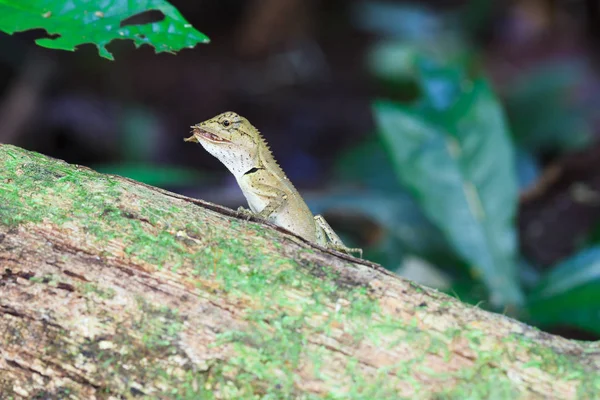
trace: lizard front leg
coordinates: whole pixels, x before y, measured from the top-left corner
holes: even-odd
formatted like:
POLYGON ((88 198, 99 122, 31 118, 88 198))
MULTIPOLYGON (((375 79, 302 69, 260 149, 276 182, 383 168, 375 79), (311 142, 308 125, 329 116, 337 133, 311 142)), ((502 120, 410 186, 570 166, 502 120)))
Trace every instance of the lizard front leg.
POLYGON ((256 194, 266 199, 268 199, 268 203, 257 215, 259 218, 268 219, 272 214, 276 212, 286 204, 288 198, 287 194, 283 191, 271 186, 262 184, 255 185, 258 190, 256 194))
POLYGON ((344 244, 340 238, 326 221, 323 216, 319 215, 315 215, 314 219, 316 223, 317 235, 318 241, 324 246, 332 249, 350 254, 353 253, 359 253, 359 257, 362 258, 362 249, 358 248, 350 248, 344 245, 344 244))
POLYGON ((273 214, 278 212, 283 207, 287 204, 288 196, 286 192, 273 186, 262 183, 265 179, 258 175, 247 175, 239 183, 248 201, 251 211, 240 207, 237 213, 244 215, 253 215, 263 219, 269 219, 273 214))

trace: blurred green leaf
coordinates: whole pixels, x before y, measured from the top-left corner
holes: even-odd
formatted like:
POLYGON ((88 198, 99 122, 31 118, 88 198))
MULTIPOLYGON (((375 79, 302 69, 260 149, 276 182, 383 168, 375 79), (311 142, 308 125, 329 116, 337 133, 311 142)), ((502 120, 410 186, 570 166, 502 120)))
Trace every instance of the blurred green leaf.
POLYGON ((12 34, 16 32, 39 28, 45 29, 50 35, 61 35, 56 38, 45 38, 36 40, 37 44, 43 47, 74 51, 76 46, 86 43, 96 43, 101 56, 113 60, 113 55, 104 47, 115 39, 132 39, 136 47, 146 44, 153 46, 157 52, 172 52, 194 47, 198 43, 208 42, 208 38, 193 28, 179 12, 176 8, 164 0, 143 0, 139 1, 119 0, 104 0, 93 2, 82 0, 0 0, 0 30, 12 34), (162 21, 139 25, 120 26, 122 22, 128 18, 149 10, 157 10, 165 14, 162 21))
MULTIPOLYGON (((476 281, 470 277, 465 276, 461 277, 457 277, 452 283, 451 289, 443 290, 444 292, 457 298, 464 302, 475 305, 483 309, 491 309, 490 304, 484 300, 486 297, 486 286, 481 282, 476 281)), ((523 259, 518 259, 518 269, 520 281, 524 287, 531 287, 539 282, 539 273, 533 266, 523 259)))
POLYGON ((99 172, 127 177, 134 180, 145 183, 149 185, 161 187, 168 187, 183 186, 197 183, 205 178, 195 170, 170 166, 159 166, 151 164, 141 163, 121 163, 117 164, 105 164, 92 167, 99 172))
POLYGON ((565 311, 558 311, 552 314, 545 314, 541 317, 538 315, 534 322, 536 325, 547 328, 558 327, 572 327, 577 328, 594 333, 600 334, 600 314, 598 305, 576 308, 565 311))
POLYGON ((536 324, 548 326, 556 325, 567 326, 574 326, 595 332, 600 334, 600 247, 594 247, 585 250, 555 266, 539 283, 532 291, 528 297, 527 309, 531 318, 536 324))
POLYGON ((522 294, 516 275, 516 231, 513 223, 517 201, 517 181, 514 166, 514 154, 500 105, 485 80, 469 80, 459 68, 439 67, 426 61, 419 63, 420 82, 424 96, 416 105, 407 106, 381 100, 374 105, 376 120, 391 153, 398 178, 410 191, 425 214, 445 235, 456 251, 473 267, 472 274, 484 281, 490 293, 490 300, 494 306, 521 304, 522 294))
POLYGON ((396 269, 401 262, 404 253, 414 254, 444 269, 462 265, 440 231, 428 221, 412 198, 399 183, 393 168, 389 155, 385 150, 380 135, 371 135, 368 139, 352 148, 348 149, 337 158, 335 166, 335 180, 342 189, 318 197, 306 198, 312 210, 317 213, 326 213, 333 210, 340 209, 368 218, 387 233, 380 243, 368 249, 369 259, 375 260, 391 269, 396 269))
POLYGON ((393 245, 401 247, 401 251, 416 255, 440 267, 455 266, 461 264, 451 247, 439 229, 430 222, 410 195, 398 180, 389 155, 385 150, 383 141, 380 135, 372 135, 365 141, 341 154, 336 161, 335 170, 335 180, 345 189, 312 199, 308 199, 311 206, 318 213, 324 213, 333 209, 343 209, 366 217, 376 223, 391 235, 393 245))
POLYGON ((517 80, 507 91, 506 98, 506 105, 507 113, 515 140, 519 144, 530 151, 536 152, 543 151, 563 151, 581 148, 587 145, 590 141, 592 128, 590 117, 595 110, 587 110, 571 95, 585 72, 585 67, 577 62, 552 64, 524 73, 517 80))
POLYGON ((600 247, 592 247, 560 263, 549 272, 532 291, 528 299, 530 310, 537 317, 547 314, 553 314, 571 309, 588 307, 593 305, 600 309, 600 247))
POLYGON ((537 268, 528 260, 522 256, 521 256, 517 262, 517 266, 519 278, 522 286, 527 289, 531 289, 539 283, 541 279, 541 274, 539 268, 537 268))

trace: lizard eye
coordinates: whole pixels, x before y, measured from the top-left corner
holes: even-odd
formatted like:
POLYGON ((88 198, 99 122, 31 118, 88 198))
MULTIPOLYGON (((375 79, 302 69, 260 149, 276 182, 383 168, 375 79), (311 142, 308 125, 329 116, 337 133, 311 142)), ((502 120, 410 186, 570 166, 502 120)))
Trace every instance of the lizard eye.
POLYGON ((226 119, 222 121, 222 125, 225 127, 227 127, 231 125, 231 122, 228 120, 226 119))

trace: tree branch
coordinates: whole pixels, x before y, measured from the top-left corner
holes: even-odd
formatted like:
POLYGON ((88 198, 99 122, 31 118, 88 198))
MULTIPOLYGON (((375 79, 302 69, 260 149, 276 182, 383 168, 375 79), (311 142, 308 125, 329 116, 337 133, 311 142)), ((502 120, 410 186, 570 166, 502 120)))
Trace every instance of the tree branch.
POLYGON ((248 398, 255 395, 271 398, 501 398, 592 398, 600 388, 600 349, 598 344, 574 342, 546 334, 511 319, 468 306, 434 290, 415 285, 369 263, 327 252, 266 224, 234 218, 231 210, 116 177, 101 174, 8 145, 0 145, 0 392, 4 398, 114 398, 144 396, 159 398, 248 398))

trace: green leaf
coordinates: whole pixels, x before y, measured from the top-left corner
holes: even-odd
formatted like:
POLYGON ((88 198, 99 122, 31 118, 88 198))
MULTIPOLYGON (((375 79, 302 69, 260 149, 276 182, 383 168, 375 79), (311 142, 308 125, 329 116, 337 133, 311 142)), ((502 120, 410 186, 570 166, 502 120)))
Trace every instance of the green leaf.
MULTIPOLYGON (((330 211, 342 209, 350 213, 357 214, 376 224, 384 233, 384 237, 377 243, 368 248, 369 259, 374 260, 392 270, 400 264, 404 252, 418 256, 437 266, 452 268, 462 265, 440 231, 428 221, 410 195, 399 183, 392 166, 389 154, 385 150, 381 137, 376 135, 344 151, 336 160, 335 169, 335 180, 340 188, 332 192, 306 199, 313 212, 325 214, 330 211)), ((464 267, 460 272, 464 273, 464 267)))
POLYGON ((153 46, 157 52, 172 52, 194 47, 198 43, 208 42, 208 38, 193 28, 173 6, 164 0, 141 0, 137 1, 121 0, 103 0, 94 2, 85 0, 0 0, 0 30, 12 34, 16 32, 39 28, 45 29, 49 35, 61 35, 57 38, 46 38, 35 40, 38 45, 49 48, 74 51, 76 46, 86 43, 96 43, 101 56, 113 60, 113 56, 105 47, 114 39, 132 39, 136 47, 146 44, 153 46), (157 10, 163 13, 165 17, 162 21, 141 25, 129 25, 121 27, 121 23, 128 18, 149 10, 157 10))
POLYGON ((558 264, 546 275, 532 291, 528 297, 527 309, 531 319, 538 325, 549 326, 557 325, 566 326, 573 326, 598 333, 600 333, 600 276, 600 247, 592 247, 558 264))
POLYGON ((513 223, 517 202, 517 185, 513 150, 500 105, 484 79, 470 80, 459 70, 420 63, 420 81, 423 97, 418 104, 407 106, 381 100, 373 106, 381 134, 390 150, 398 178, 408 188, 427 217, 442 231, 457 253, 472 266, 472 274, 484 281, 490 293, 490 300, 494 306, 517 305, 522 302, 522 294, 516 275, 516 231, 513 223))
POLYGON ((533 316, 538 317, 549 316, 572 309, 594 306, 600 308, 600 247, 592 247, 558 264, 547 274, 532 291, 528 299, 529 308, 533 316))
POLYGON ((400 184, 393 169, 389 154, 385 150, 384 144, 380 136, 371 136, 370 138, 356 146, 347 150, 337 158, 335 168, 335 180, 343 188, 327 194, 307 199, 312 210, 316 213, 326 213, 333 209, 343 209, 363 216, 375 223, 394 238, 396 244, 404 251, 418 255, 435 264, 452 259, 451 250, 440 231, 428 221, 410 195, 400 184))
POLYGON ((558 311, 550 314, 536 315, 532 318, 534 324, 541 327, 550 328, 559 326, 560 327, 575 327, 590 332, 595 333, 600 335, 600 315, 598 305, 589 307, 572 309, 564 311, 558 311))

